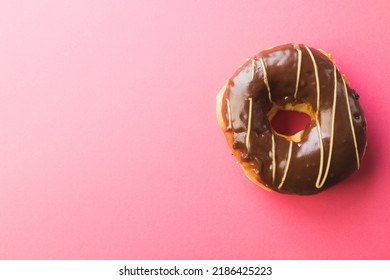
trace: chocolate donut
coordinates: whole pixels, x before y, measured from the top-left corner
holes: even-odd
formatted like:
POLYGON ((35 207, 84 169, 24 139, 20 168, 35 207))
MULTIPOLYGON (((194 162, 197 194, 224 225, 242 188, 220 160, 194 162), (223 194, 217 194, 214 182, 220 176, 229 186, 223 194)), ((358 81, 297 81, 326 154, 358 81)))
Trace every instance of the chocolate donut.
POLYGON ((314 49, 302 44, 286 44, 267 49, 247 60, 225 84, 217 96, 217 116, 219 125, 223 131, 235 157, 249 179, 263 188, 281 193, 306 195, 320 192, 341 181, 358 169, 366 147, 366 120, 358 101, 359 96, 349 85, 344 75, 340 73, 331 56, 321 50, 314 49), (310 116, 310 123, 301 131, 293 135, 283 135, 272 129, 271 120, 279 110, 295 111, 304 113, 310 116))

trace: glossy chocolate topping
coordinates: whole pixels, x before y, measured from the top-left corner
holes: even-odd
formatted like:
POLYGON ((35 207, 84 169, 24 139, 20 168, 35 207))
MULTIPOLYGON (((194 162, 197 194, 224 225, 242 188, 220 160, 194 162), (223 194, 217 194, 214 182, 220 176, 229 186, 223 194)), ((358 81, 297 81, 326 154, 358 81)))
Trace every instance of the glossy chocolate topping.
POLYGON ((219 108, 225 134, 238 160, 244 167, 248 176, 256 179, 258 183, 277 192, 297 194, 312 194, 317 193, 339 182, 358 169, 366 146, 366 122, 358 101, 359 97, 354 90, 350 88, 345 78, 338 70, 330 56, 321 51, 297 44, 287 44, 263 51, 246 62, 227 82, 224 89, 220 93, 221 102, 219 108), (270 121, 277 111, 282 109, 305 112, 311 117, 311 121, 304 130, 292 137, 277 133, 272 127, 270 121))

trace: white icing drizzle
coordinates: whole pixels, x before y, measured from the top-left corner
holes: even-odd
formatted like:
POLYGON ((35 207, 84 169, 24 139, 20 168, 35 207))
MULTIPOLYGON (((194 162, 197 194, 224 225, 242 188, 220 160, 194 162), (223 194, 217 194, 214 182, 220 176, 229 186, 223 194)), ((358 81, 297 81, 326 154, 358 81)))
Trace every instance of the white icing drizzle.
POLYGON ((322 173, 324 160, 324 152, 322 140, 322 136, 320 124, 318 119, 319 119, 320 96, 320 86, 318 72, 317 65, 314 57, 310 49, 306 46, 305 47, 310 56, 313 63, 316 81, 317 100, 316 117, 316 124, 319 138, 320 150, 320 163, 319 170, 316 182, 316 187, 320 189, 320 181, 322 173))
POLYGON ((252 98, 248 98, 249 102, 249 109, 248 124, 246 138, 246 146, 249 151, 250 145, 250 141, 249 143, 250 137, 251 126, 252 116, 252 98))
POLYGON ((275 142, 274 135, 272 132, 271 136, 272 144, 272 180, 273 184, 274 184, 276 173, 276 168, 275 151, 275 142))
POLYGON ((291 159, 292 150, 292 146, 293 142, 291 140, 290 143, 289 148, 288 155, 285 167, 283 176, 280 183, 278 187, 278 189, 281 189, 285 181, 289 167, 291 159))
POLYGON ((357 169, 361 168, 360 167, 360 163, 359 154, 358 150, 357 143, 354 126, 353 127, 352 115, 349 101, 347 88, 344 76, 343 77, 343 82, 346 99, 347 103, 348 109, 349 118, 351 127, 352 133, 355 149, 357 165, 357 169))
POLYGON ((269 86, 267 74, 265 64, 262 58, 258 59, 260 60, 263 72, 263 76, 264 82, 267 88, 268 92, 269 99, 271 103, 273 103, 272 99, 271 94, 270 86, 269 86))
POLYGON ((316 182, 316 187, 319 188, 319 182, 322 174, 324 159, 324 152, 322 140, 322 135, 320 125, 318 120, 318 116, 317 115, 316 124, 319 138, 320 148, 320 163, 318 175, 316 182))
POLYGON ((305 46, 310 56, 313 63, 315 74, 316 82, 317 100, 317 113, 319 112, 320 102, 320 86, 318 72, 317 65, 314 57, 309 47, 305 46))
POLYGON ((230 104, 230 100, 228 99, 226 99, 227 105, 228 121, 228 129, 232 129, 232 122, 231 113, 230 104))
POLYGON ((336 107, 337 101, 336 103, 337 95, 337 74, 336 67, 334 64, 334 93, 332 111, 332 116, 331 133, 330 144, 328 158, 327 164, 324 176, 319 185, 318 186, 316 185, 317 188, 321 188, 324 184, 327 178, 330 166, 330 164, 332 156, 334 139, 334 133, 335 117, 336 107))
POLYGON ((297 96, 298 89, 300 76, 301 69, 302 57, 302 52, 298 44, 295 44, 294 47, 297 51, 298 56, 297 67, 297 72, 296 85, 294 94, 294 98, 298 97, 297 96))
POLYGON ((251 62, 251 81, 253 81, 255 72, 255 61, 252 57, 251 62))

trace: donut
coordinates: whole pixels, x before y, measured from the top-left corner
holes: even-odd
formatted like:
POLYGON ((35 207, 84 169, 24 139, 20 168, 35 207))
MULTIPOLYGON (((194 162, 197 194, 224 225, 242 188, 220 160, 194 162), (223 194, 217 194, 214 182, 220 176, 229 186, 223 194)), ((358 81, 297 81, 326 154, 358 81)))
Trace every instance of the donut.
POLYGON ((301 44, 284 44, 262 51, 245 62, 224 85, 217 95, 217 115, 218 123, 223 132, 237 162, 251 181, 267 190, 281 193, 303 195, 315 194, 327 189, 343 180, 359 169, 366 147, 366 120, 359 102, 359 95, 350 86, 345 76, 341 74, 330 54, 301 44), (272 126, 271 121, 278 111, 294 111, 307 114, 311 119, 304 129, 292 135, 284 135, 276 131, 272 126))

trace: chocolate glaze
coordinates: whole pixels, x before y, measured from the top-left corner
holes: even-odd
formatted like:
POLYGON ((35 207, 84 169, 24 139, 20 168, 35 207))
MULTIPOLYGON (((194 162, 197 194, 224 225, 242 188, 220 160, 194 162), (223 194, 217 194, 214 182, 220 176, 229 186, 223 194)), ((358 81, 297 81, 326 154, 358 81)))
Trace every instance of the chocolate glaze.
POLYGON ((225 132, 232 136, 227 138, 232 149, 239 152, 238 162, 248 162, 252 173, 260 184, 272 190, 283 193, 300 194, 313 194, 324 190, 349 176, 358 168, 366 146, 366 121, 358 101, 359 97, 349 86, 330 58, 320 51, 298 44, 287 44, 263 51, 250 59, 228 80, 222 99, 222 118, 225 125, 225 132), (306 104, 311 109, 312 119, 303 131, 301 139, 297 142, 288 137, 276 133, 270 125, 270 110, 274 107, 283 108, 289 105, 306 104), (335 101, 333 94, 337 90, 335 101), (284 175, 286 180, 281 184, 284 175), (329 156, 330 164, 327 170, 329 156), (323 180, 323 184, 317 184, 323 180))

